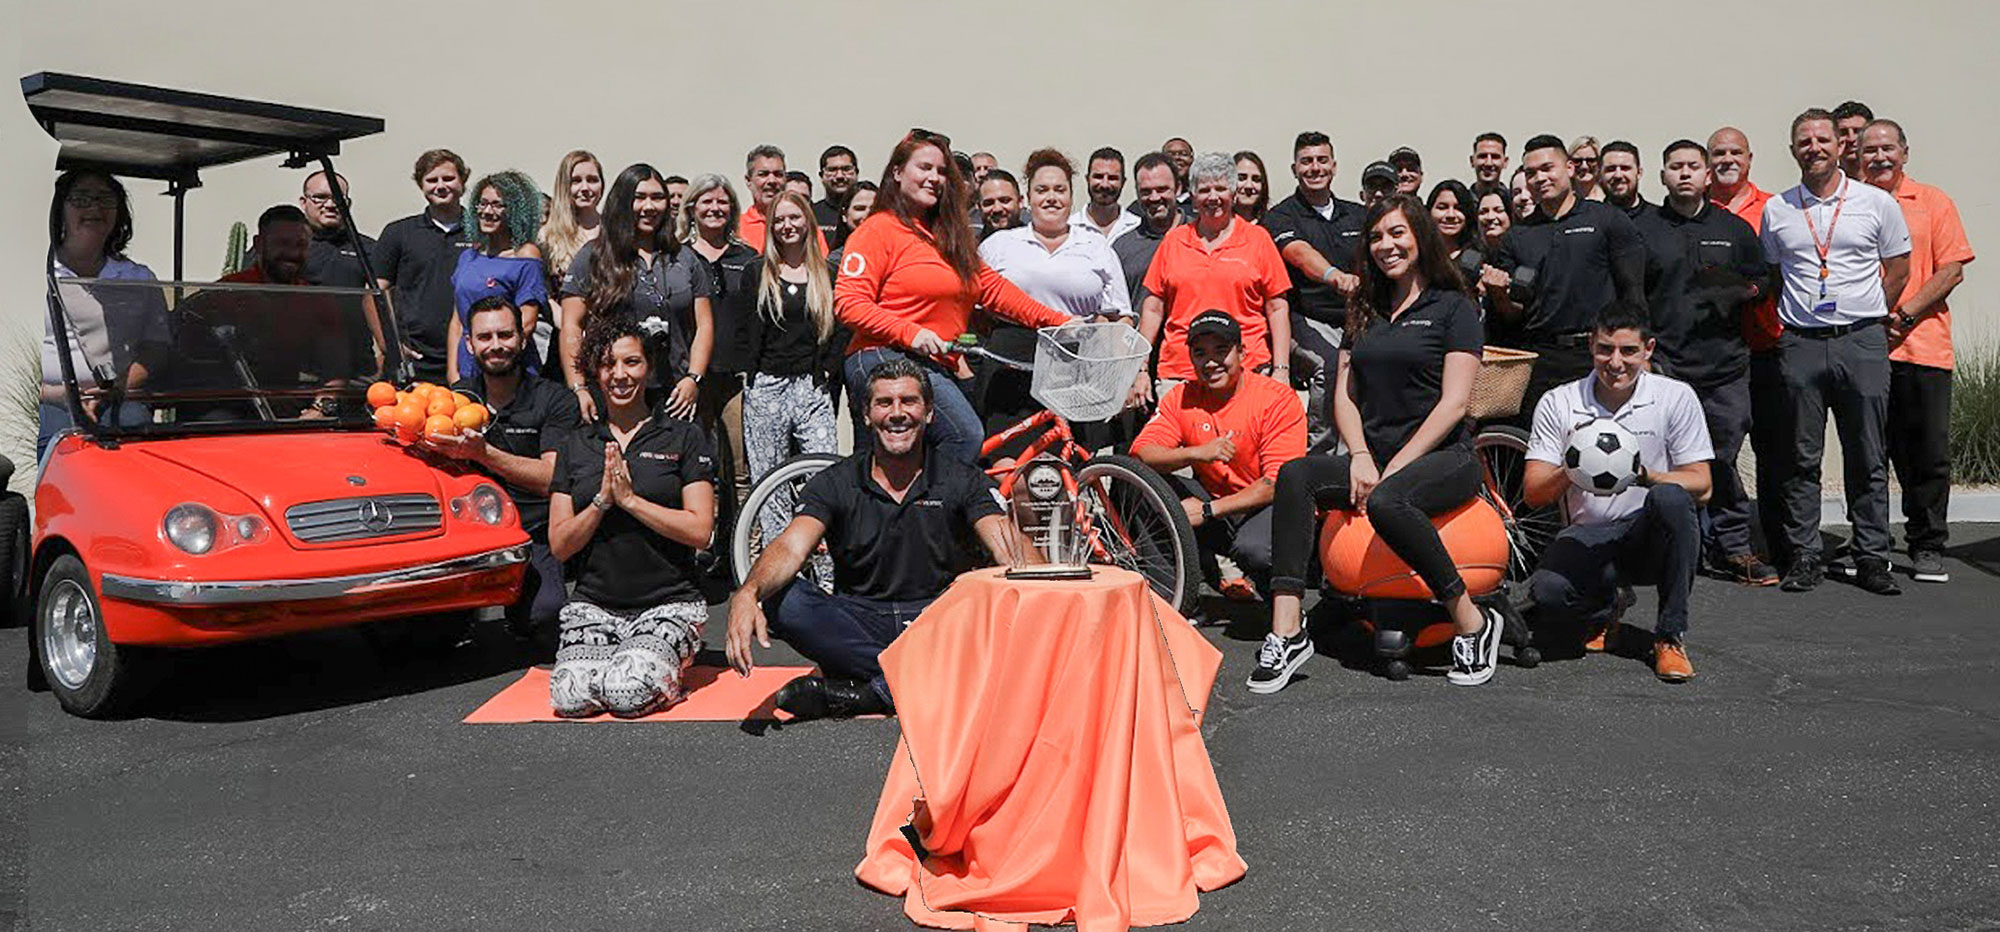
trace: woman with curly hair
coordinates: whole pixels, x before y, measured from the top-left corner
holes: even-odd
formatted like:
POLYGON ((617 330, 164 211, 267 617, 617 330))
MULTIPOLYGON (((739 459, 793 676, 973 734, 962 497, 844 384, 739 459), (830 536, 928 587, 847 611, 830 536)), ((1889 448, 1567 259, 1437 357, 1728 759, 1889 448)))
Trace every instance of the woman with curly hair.
POLYGON ((451 276, 456 311, 448 323, 447 345, 453 348, 447 360, 449 385, 479 371, 467 337, 471 306, 482 298, 498 295, 520 309, 524 332, 534 335, 534 348, 523 355, 526 373, 539 373, 541 359, 546 359, 553 332, 547 311, 548 297, 541 251, 535 240, 541 215, 540 194, 531 180, 520 172, 508 170, 486 176, 468 190, 468 213, 476 218, 475 247, 462 250, 451 276))
POLYGON ((595 315, 585 328, 577 354, 579 368, 589 374, 603 402, 603 418, 572 434, 559 452, 550 487, 549 547, 554 557, 572 566, 576 585, 570 601, 561 609, 558 649, 550 687, 552 709, 562 717, 584 717, 606 712, 622 717, 642 716, 681 701, 685 694, 683 676, 700 646, 707 613, 694 554, 711 543, 716 510, 714 459, 704 431, 649 401, 651 360, 639 321, 625 314, 595 315))

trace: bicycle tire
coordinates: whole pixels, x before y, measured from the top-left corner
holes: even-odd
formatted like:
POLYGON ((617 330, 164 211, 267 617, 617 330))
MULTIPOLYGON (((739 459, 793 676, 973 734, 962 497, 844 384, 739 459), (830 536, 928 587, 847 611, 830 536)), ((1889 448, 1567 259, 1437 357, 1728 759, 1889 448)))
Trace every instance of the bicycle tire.
MULTIPOLYGON (((731 570, 735 585, 740 588, 744 584, 753 565, 763 549, 758 518, 765 507, 779 500, 781 493, 795 493, 809 479, 829 466, 840 461, 839 457, 829 454, 806 454, 787 460, 754 484, 737 513, 737 519, 731 534, 731 570)), ((795 497, 791 503, 780 503, 776 505, 789 511, 795 504, 795 497)), ((831 578, 816 581, 829 590, 832 582, 831 578)))
POLYGON ((1138 524, 1155 553, 1148 555, 1135 553, 1125 562, 1113 557, 1114 564, 1141 573, 1160 597, 1182 613, 1195 604, 1201 581, 1194 531, 1173 489, 1151 468, 1131 457, 1115 454, 1094 455, 1076 472, 1080 495, 1096 499, 1094 519, 1110 518, 1124 530, 1119 536, 1129 539, 1131 526, 1138 524), (1101 490, 1100 482, 1120 482, 1131 491, 1124 497, 1101 490), (1144 519, 1132 509, 1134 505, 1152 513, 1144 519))
POLYGON ((1481 464, 1483 492, 1500 511, 1509 537, 1510 553, 1506 579, 1512 583, 1524 583, 1537 567, 1542 552, 1565 524, 1559 504, 1532 507, 1526 503, 1524 488, 1525 468, 1529 437, 1525 431, 1509 425, 1490 425, 1481 428, 1474 437, 1473 449, 1481 464))

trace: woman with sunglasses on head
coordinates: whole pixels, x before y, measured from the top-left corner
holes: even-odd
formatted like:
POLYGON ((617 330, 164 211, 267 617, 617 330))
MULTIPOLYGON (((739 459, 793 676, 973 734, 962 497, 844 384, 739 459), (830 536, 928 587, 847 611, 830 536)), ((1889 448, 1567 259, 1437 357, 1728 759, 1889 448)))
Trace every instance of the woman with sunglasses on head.
POLYGON ((1364 223, 1366 261, 1361 271, 1362 283, 1349 300, 1345 342, 1339 352, 1332 414, 1349 454, 1311 455, 1287 464, 1278 472, 1273 527, 1272 626, 1247 685, 1255 693, 1273 693, 1283 688, 1314 651, 1302 624, 1300 600, 1316 537, 1314 522, 1320 508, 1352 510, 1367 516, 1381 540, 1422 578, 1448 612, 1456 629, 1450 683, 1475 686, 1491 678, 1500 634, 1499 619, 1475 606, 1431 519, 1463 505, 1479 493, 1483 473, 1472 448, 1466 411, 1483 344, 1480 316, 1427 209, 1411 195, 1392 195, 1369 208, 1364 223))
POLYGON ((736 299, 741 294, 756 287, 747 270, 759 251, 741 239, 737 196, 730 182, 718 173, 696 175, 684 196, 681 228, 687 231, 688 246, 707 264, 716 290, 710 301, 713 314, 714 332, 708 375, 702 382, 697 415, 715 443, 725 492, 732 497, 747 475, 743 475, 746 453, 744 446, 742 397, 743 375, 755 371, 747 366, 744 328, 747 320, 736 299))
MULTIPOLYGON (((835 295, 836 313, 854 332, 844 373, 851 398, 865 397, 867 372, 890 358, 909 358, 927 370, 934 395, 934 417, 927 433, 942 453, 964 463, 975 463, 984 438, 981 422, 945 361, 953 359, 952 342, 966 331, 974 303, 1029 327, 1059 326, 1072 318, 1028 297, 979 259, 977 240, 968 220, 967 188, 944 136, 914 129, 895 146, 884 171, 874 209, 845 245, 835 295)), ((865 434, 857 430, 858 443, 866 444, 865 434)))
POLYGON ((535 344, 522 354, 525 373, 539 374, 541 360, 547 358, 552 330, 548 321, 545 271, 535 237, 540 216, 539 193, 529 178, 517 171, 504 171, 487 176, 467 190, 471 204, 465 213, 475 219, 476 247, 461 251, 451 277, 455 308, 453 317, 448 321, 447 342, 453 349, 447 360, 449 385, 480 371, 467 336, 471 306, 481 298, 500 295, 521 311, 523 332, 534 336, 535 344))
POLYGON ((578 357, 584 326, 601 315, 620 315, 637 320, 653 358, 648 374, 667 394, 663 409, 671 418, 690 419, 695 415, 700 385, 710 363, 714 327, 710 302, 715 289, 709 267, 693 249, 673 238, 666 178, 651 166, 640 162, 624 169, 612 184, 604 200, 600 235, 577 252, 561 287, 563 377, 576 393, 584 420, 595 420, 599 410, 589 372, 579 367, 578 357))
MULTIPOLYGON (((584 150, 575 150, 566 154, 560 162, 553 189, 558 194, 551 201, 547 215, 536 240, 540 247, 547 272, 549 294, 557 294, 575 256, 584 244, 595 240, 601 228, 600 206, 606 185, 601 164, 593 154, 584 150)), ((556 361, 554 354, 544 354, 550 362, 556 361)), ((560 316, 552 313, 545 316, 552 318, 560 316)))

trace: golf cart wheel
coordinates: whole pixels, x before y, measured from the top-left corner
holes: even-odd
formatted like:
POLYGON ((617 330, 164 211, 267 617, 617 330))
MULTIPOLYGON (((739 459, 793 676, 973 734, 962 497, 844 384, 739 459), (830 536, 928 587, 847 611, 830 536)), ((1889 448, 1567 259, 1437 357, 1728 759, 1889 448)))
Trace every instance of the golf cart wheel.
POLYGON ((1384 662, 1382 668, 1382 675, 1387 679, 1393 681, 1403 681, 1409 678, 1411 671, 1408 661, 1398 658, 1392 658, 1384 662))
POLYGON ((1525 646, 1517 649, 1514 653, 1514 658, 1517 665, 1523 668, 1535 668, 1541 661, 1542 657, 1539 649, 1532 646, 1525 646))
POLYGON ((30 614, 27 604, 30 542, 29 511, 26 499, 18 493, 0 492, 0 571, 6 574, 0 578, 0 629, 28 623, 30 614))
POLYGON ((84 718, 104 718, 114 716, 145 689, 145 665, 138 650, 113 645, 105 631, 100 602, 83 563, 75 556, 67 553, 54 561, 43 578, 32 631, 43 677, 65 711, 84 718))

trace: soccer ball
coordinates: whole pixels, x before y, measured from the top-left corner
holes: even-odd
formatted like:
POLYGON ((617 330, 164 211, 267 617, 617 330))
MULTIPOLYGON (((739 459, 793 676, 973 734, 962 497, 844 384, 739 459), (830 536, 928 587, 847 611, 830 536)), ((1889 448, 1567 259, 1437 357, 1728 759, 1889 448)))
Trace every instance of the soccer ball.
POLYGON ((1577 487, 1593 494, 1608 496, 1616 495, 1627 489, 1636 479, 1641 467, 1639 444, 1636 437, 1620 423, 1608 418, 1600 418, 1575 429, 1570 435, 1564 454, 1564 462, 1568 476, 1577 487))

